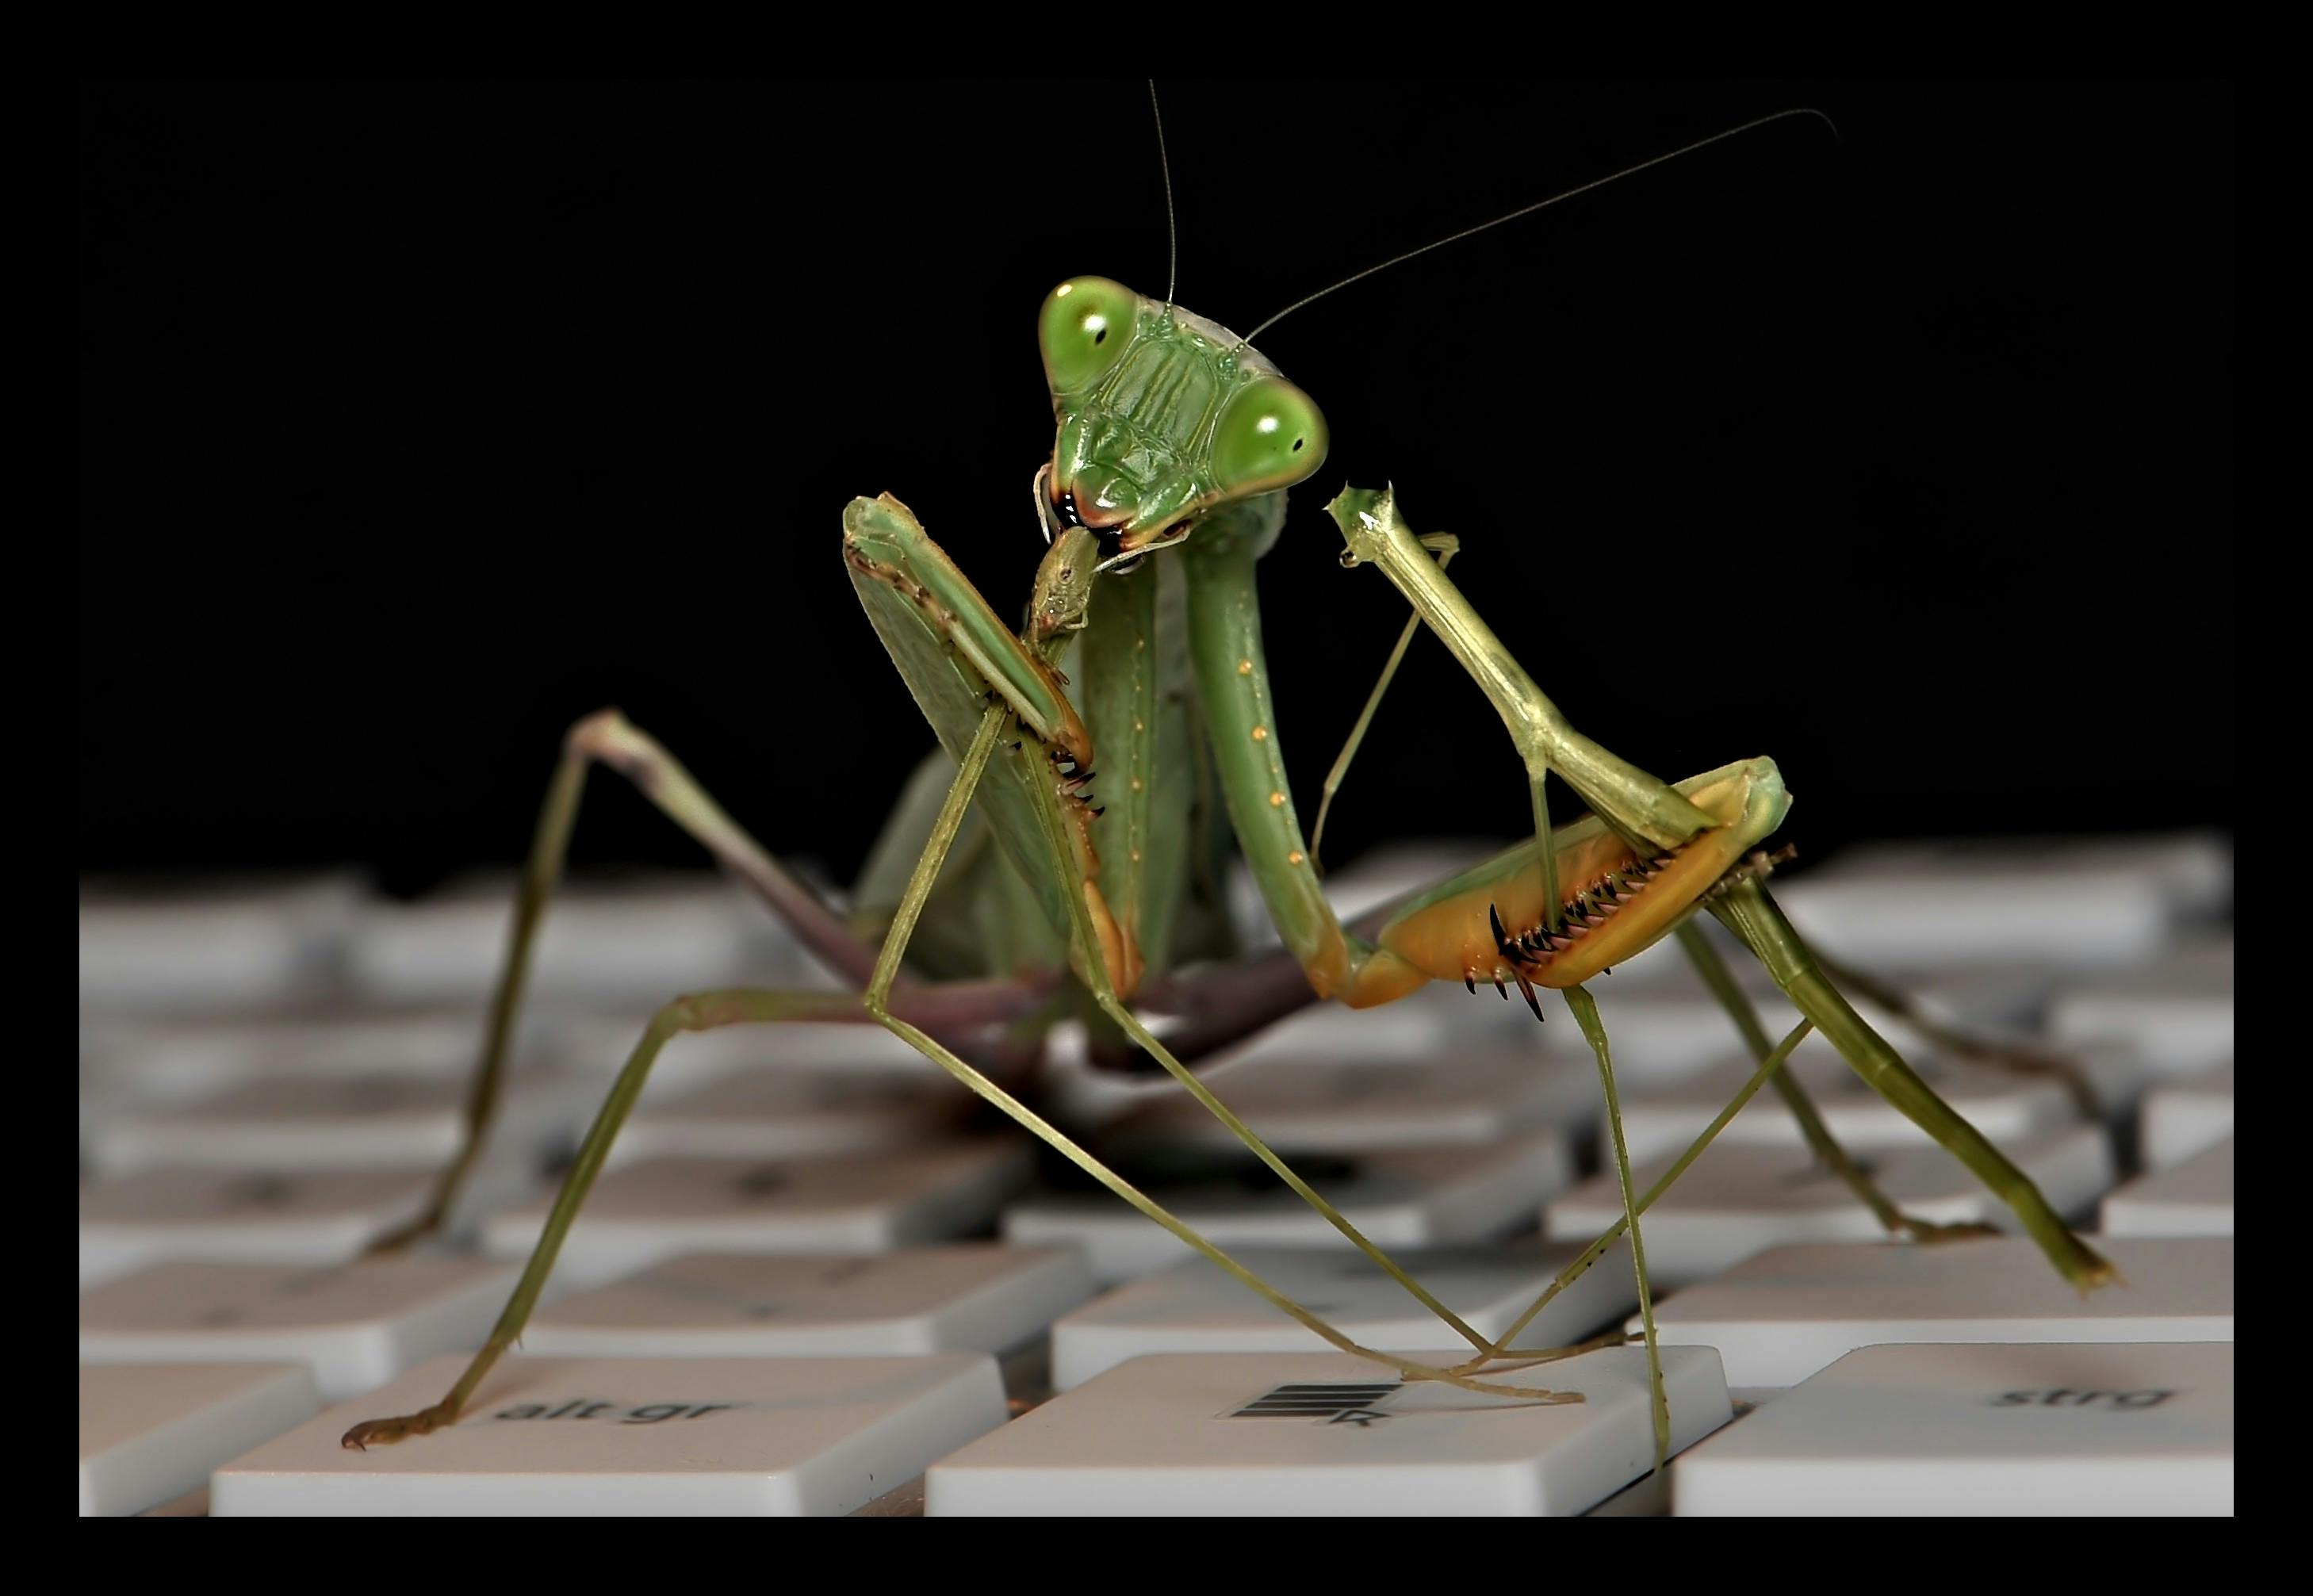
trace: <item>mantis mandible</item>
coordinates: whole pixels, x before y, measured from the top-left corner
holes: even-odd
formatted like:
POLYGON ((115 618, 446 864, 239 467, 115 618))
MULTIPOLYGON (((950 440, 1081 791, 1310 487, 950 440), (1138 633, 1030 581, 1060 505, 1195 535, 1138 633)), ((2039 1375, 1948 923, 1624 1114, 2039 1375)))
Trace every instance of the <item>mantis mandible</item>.
MULTIPOLYGON (((1657 1462, 1668 1441, 1639 1216, 1751 1094, 1772 1082, 1815 1146, 1895 1233, 1931 1241, 1946 1232, 1903 1215, 1839 1150, 1781 1062, 1810 1029, 2004 1201, 2059 1273, 2085 1291, 2114 1276, 2013 1164, 1936 1095, 1847 1001, 1773 901, 1767 841, 1790 802, 1773 760, 1758 757, 1667 784, 1575 730, 1446 574, 1453 539, 1412 531, 1391 491, 1344 489, 1327 504, 1348 568, 1377 567, 1497 710, 1526 775, 1535 831, 1526 842, 1349 926, 1325 899, 1286 776, 1256 601, 1256 564, 1282 534, 1288 491, 1316 472, 1328 452, 1324 415, 1250 340, 1175 304, 1086 276, 1060 284, 1044 301, 1038 332, 1058 429, 1033 483, 1033 513, 1048 546, 1017 629, 991 607, 896 498, 855 499, 843 513, 842 557, 865 612, 941 745, 895 812, 845 916, 820 900, 740 827, 661 745, 611 711, 571 729, 537 829, 469 1109, 470 1140, 400 1245, 440 1226, 474 1162, 494 1111, 538 927, 558 878, 588 768, 611 765, 758 893, 854 992, 709 991, 676 999, 651 1019, 580 1147, 527 1267, 488 1342, 444 1400, 417 1414, 356 1425, 347 1446, 397 1441, 452 1424, 534 1307, 566 1235, 662 1049, 676 1034, 744 1023, 869 1022, 883 1026, 1117 1195, 1334 1346, 1424 1379, 1533 1402, 1580 1399, 1505 1376, 1582 1350, 1512 1345, 1543 1304, 1627 1231, 1655 1391, 1657 1462), (1625 1215, 1499 1339, 1481 1335, 1422 1288, 1254 1135, 1188 1066, 1315 996, 1362 1009, 1396 1000, 1434 980, 1516 988, 1541 1018, 1544 987, 1565 1001, 1596 1057, 1625 1215), (1085 1018, 1098 1042, 1139 1048, 1181 1084, 1257 1158, 1471 1347, 1461 1363, 1417 1363, 1362 1346, 1247 1270, 1024 1102, 1007 1085, 1062 1017, 1085 1018), (1622 1136, 1611 1046, 1586 982, 1667 937, 1677 938, 1751 1049, 1758 1072, 1654 1191, 1635 1191, 1622 1136), (1227 950, 1208 886, 1233 837, 1285 947, 1282 955, 1177 975, 1227 950), (1755 957, 1803 1019, 1773 1043, 1693 917, 1713 916, 1755 957), (1587 806, 1570 824, 1552 820, 1544 785, 1553 776, 1587 806), (1153 1013, 1182 1020, 1161 1041, 1145 1021, 1153 1013)), ((1491 226, 1774 119, 1768 117, 1499 217, 1491 226)))

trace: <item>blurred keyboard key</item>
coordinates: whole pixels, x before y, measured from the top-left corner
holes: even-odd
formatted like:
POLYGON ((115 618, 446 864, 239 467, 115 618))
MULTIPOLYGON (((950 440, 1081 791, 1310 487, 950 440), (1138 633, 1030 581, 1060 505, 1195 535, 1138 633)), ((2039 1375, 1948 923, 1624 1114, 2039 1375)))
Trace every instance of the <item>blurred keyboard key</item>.
POLYGON ((2006 1237, 1924 1245, 1896 1242, 1828 1243, 1779 1247, 1749 1258, 1717 1277, 1673 1293, 1656 1309, 1661 1342, 1718 1347, 1732 1389, 1795 1386, 1859 1346, 1891 1343, 2124 1342, 2230 1340, 2233 1334, 2233 1249, 2229 1239, 2095 1241, 2117 1268, 2124 1281, 2083 1295, 2056 1274, 2031 1240, 2006 1237))
MULTIPOLYGON (((1274 1055, 1207 1073, 1202 1078, 1222 1101, 1272 1148, 1346 1153, 1382 1148, 1482 1144, 1546 1126, 1583 1128, 1598 1119, 1602 1102, 1595 1069, 1575 1060, 1528 1052, 1452 1053, 1420 1060, 1339 1062, 1322 1058, 1274 1055)), ((1130 1124, 1113 1127, 1113 1134, 1156 1136, 1218 1145, 1238 1145, 1229 1128, 1194 1100, 1177 1089, 1130 1124)))
MULTIPOLYGON (((2003 1144, 2062 1127, 2079 1119, 2072 1096, 2064 1085, 1964 1065, 1934 1069, 1930 1083, 1948 1104, 1993 1142, 2003 1144)), ((1621 1099, 1628 1153, 1633 1160, 1675 1157, 1702 1133, 1756 1071, 1753 1065, 1730 1063, 1675 1084, 1631 1090, 1621 1099)), ((1849 1151, 1930 1144, 1929 1134, 1863 1082, 1827 1048, 1808 1054, 1804 1043, 1789 1065, 1834 1137, 1849 1151)), ((1798 1120, 1771 1083, 1758 1092, 1718 1136, 1719 1144, 1799 1147, 1804 1144, 1798 1120)))
MULTIPOLYGON (((1922 971, 1894 984, 1904 997, 1930 1021, 1972 1031, 2034 1026, 2043 1018, 2051 998, 2066 978, 2064 972, 2045 964, 2009 961, 1922 971)), ((1852 995, 1860 1007, 1873 1007, 1860 994, 1852 995)), ((1890 1021, 1891 1027, 1902 1030, 1902 1022, 1890 1021)))
POLYGON ((2135 1179, 2107 1196, 2102 1209, 2102 1230, 2113 1237, 2230 1237, 2233 1233, 2234 1140, 2229 1136, 2175 1165, 2135 1179))
POLYGON ((2233 1348, 2229 1343, 1871 1346, 1854 1351, 1681 1459, 1673 1473, 1674 1510, 1681 1516, 2203 1516, 2232 1513, 2233 1348))
MULTIPOLYGON (((557 893, 538 938, 529 990, 540 1000, 594 1007, 641 1005, 638 1020, 683 993, 716 986, 788 984, 781 969, 761 962, 755 934, 768 913, 726 877, 702 874, 569 881, 557 893)), ((355 991, 370 1001, 386 1004, 484 1003, 502 971, 516 902, 516 881, 509 876, 464 881, 411 904, 373 904, 356 921, 350 934, 347 973, 355 991)))
POLYGON ((2187 1076, 2229 1062, 2233 1058, 2234 980, 2232 941, 2229 935, 2175 952, 2149 966, 2071 984, 2053 1003, 2049 1018, 2050 1035, 2058 1048, 2117 1043, 2131 1046, 2169 1076, 2187 1076))
POLYGON ((1488 991, 1482 1004, 1457 987, 1431 985, 1398 1002, 1376 1008, 1352 1011, 1335 1004, 1316 1003, 1263 1030, 1228 1056, 1231 1065, 1276 1057, 1391 1063, 1429 1058, 1483 1046, 1516 1045, 1534 1030, 1534 1020, 1520 1003, 1514 1015, 1488 991))
MULTIPOLYGON (((1581 1393, 1581 1403, 1529 1403, 1430 1382, 1406 1383, 1388 1366, 1340 1353, 1173 1355, 1141 1357, 1113 1369, 935 1464, 926 1477, 926 1512, 932 1516, 1208 1517, 1540 1516, 1579 1514, 1652 1468, 1653 1442, 1648 1364, 1643 1350, 1614 1347, 1506 1377, 1508 1382, 1581 1393)), ((1705 1347, 1663 1350, 1674 1453, 1728 1422, 1731 1410, 1716 1355, 1705 1347)))
MULTIPOLYGON (((193 1101, 227 1088, 280 1079, 340 1079, 392 1076, 463 1082, 479 1065, 485 1036, 485 1014, 479 1010, 384 1013, 346 1011, 247 1018, 229 1016, 105 1024, 94 1033, 93 1067, 133 1094, 161 1101, 193 1101)), ((546 1027, 532 1018, 513 1058, 517 1068, 546 1061, 546 1027)))
POLYGON ((2162 1086, 2147 1092, 2142 1106, 2141 1156, 2147 1169, 2166 1170, 2231 1136, 2233 1130, 2233 1068, 2229 1065, 2183 1082, 2162 1086))
POLYGON ((295 1172, 243 1172, 204 1169, 153 1171, 84 1188, 80 1201, 80 1281, 84 1288, 163 1261, 251 1262, 316 1267, 348 1262, 374 1240, 418 1217, 433 1187, 433 1171, 404 1170, 295 1172))
POLYGON ((834 1073, 783 1066, 751 1069, 684 1092, 646 1097, 618 1137, 611 1154, 614 1167, 649 1156, 767 1158, 831 1155, 919 1145, 956 1134, 967 1121, 978 1100, 947 1076, 867 1072, 834 1073))
MULTIPOLYGON (((1803 1241, 1878 1240, 1886 1232, 1843 1180, 1801 1149, 1713 1144, 1645 1214, 1640 1222, 1650 1276, 1660 1286, 1687 1285, 1704 1280, 1770 1247, 1803 1241)), ((1939 1223, 1987 1223, 2010 1228, 2014 1215, 1954 1157, 1936 1145, 1883 1150, 1859 1159, 1881 1191, 1912 1217, 1939 1223)), ((2113 1160, 2101 1129, 2080 1127, 2039 1136, 2001 1148, 2061 1215, 2085 1217, 2113 1181, 2113 1160)), ((1622 1196, 1611 1169, 1559 1197, 1545 1209, 1544 1233, 1555 1241, 1588 1241, 1623 1218, 1622 1196)), ((1633 1183, 1643 1195, 1674 1162, 1667 1158, 1633 1165, 1633 1183)))
MULTIPOLYGON (((664 1047, 651 1072, 650 1101, 714 1083, 733 1075, 775 1068, 850 1077, 909 1079, 943 1083, 954 1092, 965 1090, 937 1066, 876 1023, 813 1023, 733 1026, 676 1035, 664 1047)), ((607 1077, 626 1065, 655 1010, 646 1004, 628 1014, 560 1015, 547 1028, 554 1059, 570 1067, 607 1077)))
POLYGON ((2169 944, 2177 924, 2189 916, 2190 866, 2168 862, 2166 843, 2141 855, 2109 846, 2003 838, 1993 841, 1917 844, 1857 851, 1777 887, 1777 895, 1802 934, 1837 961, 1866 971, 1888 974, 2015 960, 2075 969, 2108 969, 2150 962, 2169 944))
POLYGON ((437 1400, 467 1364, 462 1355, 431 1360, 381 1390, 340 1406, 225 1464, 212 1479, 212 1512, 218 1516, 375 1517, 554 1517, 824 1516, 846 1513, 919 1475, 931 1461, 1004 1423, 1007 1409, 997 1367, 986 1355, 952 1354, 907 1358, 657 1360, 553 1358, 515 1354, 504 1358, 482 1382, 459 1423, 420 1438, 356 1451, 340 1446, 340 1434, 361 1420, 415 1411, 437 1400))
POLYGON ((218 1463, 311 1417, 320 1404, 309 1370, 303 1364, 174 1364, 81 1367, 80 1374, 80 1516, 120 1516, 138 1513, 198 1489, 218 1463))
POLYGON ((128 882, 84 884, 80 899, 80 1001, 84 1008, 143 1013, 250 1009, 299 1001, 326 990, 334 976, 340 943, 360 894, 359 883, 349 876, 135 885, 128 882))
MULTIPOLYGON (((1685 982, 1622 989, 1610 977, 1587 983, 1610 1042, 1619 1089, 1628 1090, 1689 1079, 1743 1051, 1745 1041, 1724 1006, 1692 975, 1685 982)), ((1738 952, 1728 957, 1769 1036, 1780 1039, 1797 1024, 1799 1015, 1767 982, 1755 962, 1738 952)), ((1570 1024, 1552 1035, 1550 1046, 1563 1057, 1596 1067, 1579 1030, 1570 1024)))
POLYGON ((319 1269, 281 1265, 178 1263, 158 1265, 84 1293, 80 1300, 80 1346, 83 1364, 169 1362, 300 1362, 309 1366, 323 1399, 336 1401, 377 1388, 427 1356, 480 1345, 512 1290, 517 1274, 511 1267, 461 1258, 397 1256, 319 1269))
MULTIPOLYGON (((1134 1357, 1161 1353, 1323 1352, 1328 1345, 1210 1261, 1194 1256, 1170 1268, 1120 1286, 1062 1318, 1052 1328, 1051 1370, 1053 1389, 1067 1391, 1134 1357)), ((1445 1345, 1457 1338, 1449 1328, 1369 1260, 1355 1254, 1254 1247, 1231 1252, 1237 1262, 1366 1347, 1445 1345)), ((1579 1246, 1518 1242, 1478 1249, 1407 1251, 1392 1255, 1409 1275, 1484 1337, 1499 1337, 1582 1250, 1579 1246)), ((1550 1302, 1516 1340, 1518 1346, 1548 1347, 1572 1344, 1608 1327, 1637 1302, 1627 1245, 1619 1241, 1550 1302)))
POLYGON ((1095 1288, 1082 1258, 1069 1249, 1019 1249, 994 1243, 959 1243, 860 1255, 796 1257, 696 1254, 673 1258, 624 1280, 563 1298, 538 1311, 524 1331, 523 1348, 537 1355, 681 1357, 786 1357, 1008 1351, 1039 1336, 1055 1318, 1089 1299, 1095 1288))
MULTIPOLYGON (((1509 1232, 1530 1220, 1535 1207, 1564 1187, 1574 1168, 1563 1133, 1543 1130, 1490 1146, 1394 1149, 1358 1154, 1305 1156, 1288 1162, 1368 1238, 1386 1251, 1474 1242, 1509 1232)), ((1352 1247, 1338 1230, 1249 1154, 1211 1154, 1195 1160, 1206 1169, 1176 1180, 1137 1180, 1145 1194, 1222 1249, 1262 1245, 1334 1250, 1352 1247)), ((1025 1197, 1005 1210, 1001 1233, 1013 1243, 1075 1245, 1084 1249, 1098 1282, 1112 1285, 1169 1267, 1192 1252, 1181 1241, 1106 1190, 1025 1197)))
POLYGON ((2232 901, 2233 851, 2229 838, 2217 831, 2185 831, 2092 837, 1994 836, 1870 844, 1842 852, 1819 873, 1841 876, 1910 876, 1930 873, 2009 882, 2009 889, 2086 876, 2127 875, 2149 880, 2179 913, 2199 919, 2221 913, 2232 901))
MULTIPOLYGON (((96 1125, 91 1137, 91 1157, 101 1172, 126 1175, 160 1167, 336 1171, 445 1164, 465 1142, 468 1083, 462 1081, 388 1074, 335 1078, 286 1078, 251 1083, 190 1103, 127 1109, 96 1125)), ((530 1071, 509 1076, 501 1099, 492 1147, 535 1157, 572 1141, 600 1092, 595 1083, 560 1072, 530 1071)))
MULTIPOLYGON (((604 1172, 562 1245, 550 1288, 562 1292, 604 1284, 687 1252, 830 1254, 885 1252, 905 1245, 971 1234, 992 1220, 1004 1200, 1029 1179, 1033 1162, 1024 1143, 1009 1138, 897 1152, 787 1161, 655 1158, 604 1172)), ((533 1250, 553 1200, 550 1193, 493 1216, 483 1228, 483 1250, 493 1258, 525 1259, 533 1250)))

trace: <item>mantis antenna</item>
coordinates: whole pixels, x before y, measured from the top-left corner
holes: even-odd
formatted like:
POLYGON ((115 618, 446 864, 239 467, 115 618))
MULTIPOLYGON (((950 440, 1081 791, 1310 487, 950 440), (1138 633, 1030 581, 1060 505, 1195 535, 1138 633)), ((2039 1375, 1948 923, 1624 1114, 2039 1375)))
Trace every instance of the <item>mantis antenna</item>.
POLYGON ((1158 144, 1167 215, 1168 241, 1168 276, 1165 300, 1168 315, 1172 309, 1177 281, 1177 226, 1169 166, 1169 157, 1166 150, 1156 82, 1152 78, 1148 83, 1152 113, 1158 144))
POLYGON ((1822 121, 1837 139, 1838 127, 1825 112, 1810 108, 1793 108, 1749 121, 1596 179, 1405 252, 1357 272, 1291 303, 1240 338, 1236 348, 1246 348, 1253 339, 1289 314, 1350 285, 1429 252, 1746 132, 1791 117, 1813 117, 1822 121))

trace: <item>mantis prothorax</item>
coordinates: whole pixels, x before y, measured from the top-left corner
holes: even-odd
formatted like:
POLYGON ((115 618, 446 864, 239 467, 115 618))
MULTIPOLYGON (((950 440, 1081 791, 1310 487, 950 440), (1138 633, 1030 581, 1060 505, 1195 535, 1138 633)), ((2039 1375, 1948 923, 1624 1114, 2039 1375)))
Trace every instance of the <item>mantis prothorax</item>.
MULTIPOLYGON (((1667 936, 1679 937, 1759 1061, 1759 1073, 1687 1157, 1772 1079, 1816 1145, 1895 1233, 1939 1234, 1898 1213, 1838 1151, 1781 1061, 1810 1027, 2007 1204, 2060 1273, 2085 1291, 2113 1276, 2014 1165, 1936 1095, 1843 998, 1773 902, 1762 845, 1782 822, 1790 800, 1772 760, 1748 759, 1673 785, 1625 762, 1570 725, 1445 573, 1446 540, 1416 536, 1390 493, 1346 489, 1329 504, 1349 566, 1377 566, 1495 706, 1525 766, 1536 823, 1533 838, 1353 926, 1343 926, 1322 890, 1287 780, 1262 640, 1254 569, 1282 530, 1288 492, 1322 465, 1328 438, 1319 408, 1244 340, 1199 316, 1100 277, 1078 277, 1052 290, 1041 311, 1040 340, 1059 426, 1033 492, 1048 547, 1021 627, 1008 626, 895 498, 856 499, 843 513, 842 556, 861 603, 955 771, 918 778, 878 847, 850 920, 826 908, 732 820, 657 744, 610 712, 574 727, 541 816, 469 1115, 478 1142, 490 1118, 539 921, 558 874, 588 764, 611 763, 749 884, 860 995, 736 990, 682 997, 652 1020, 585 1140, 519 1285, 487 1345, 444 1400, 419 1414, 355 1425, 347 1445, 391 1441, 450 1424, 528 1318, 572 1222, 662 1048, 681 1031, 744 1023, 866 1020, 883 1025, 1107 1187, 1332 1345, 1425 1378, 1531 1400, 1579 1399, 1482 1374, 1503 1359, 1512 1371, 1579 1349, 1521 1349, 1479 1334, 1408 1276, 1256 1137, 1187 1067, 1193 1058, 1315 997, 1373 1007, 1439 980, 1517 988, 1541 1016, 1543 987, 1561 990, 1597 1057, 1650 1358, 1655 1348, 1638 1216, 1658 1192, 1636 1193, 1621 1137, 1609 1041, 1583 983, 1667 936), (1460 1364, 1414 1364, 1358 1346, 1200 1237, 1006 1088, 1036 1035, 1065 1013, 1063 969, 1083 991, 1094 1022, 1153 1057, 1258 1157, 1471 1346, 1460 1364), (1224 922, 1201 890, 1218 858, 1215 794, 1287 954, 1190 978, 1172 972, 1230 952, 1224 922), (1775 1047, 1693 919, 1709 912, 1758 959, 1805 1021, 1775 1047), (1543 793, 1554 775, 1589 806, 1572 824, 1552 825, 1543 793), (1187 1017, 1169 1048, 1143 1020, 1156 1011, 1187 1017)), ((444 1178, 418 1234, 445 1215, 474 1154, 471 1145, 444 1178)), ((1668 1433, 1657 1383, 1657 1460, 1668 1433)))

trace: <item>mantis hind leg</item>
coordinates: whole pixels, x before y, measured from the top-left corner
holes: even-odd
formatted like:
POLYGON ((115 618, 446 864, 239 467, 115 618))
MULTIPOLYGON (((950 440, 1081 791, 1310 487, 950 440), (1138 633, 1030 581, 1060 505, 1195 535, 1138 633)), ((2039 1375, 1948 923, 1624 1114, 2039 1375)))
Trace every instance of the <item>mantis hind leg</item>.
MULTIPOLYGON (((873 968, 875 951, 729 816, 665 749, 611 709, 576 722, 568 731, 536 827, 501 972, 492 995, 482 1052, 468 1092, 461 1148, 444 1170, 418 1216, 372 1243, 372 1252, 399 1250, 436 1232, 446 1222, 489 1139, 541 924, 562 873, 588 769, 598 762, 617 770, 761 898, 813 952, 842 976, 864 986, 873 968)), ((1033 1005, 1038 995, 1024 983, 988 982, 913 988, 902 995, 903 1012, 937 1030, 1014 1018, 1033 1005)))
POLYGON ((1791 1002, 1824 1032, 1867 1083, 1928 1132, 2008 1206, 2060 1272, 2083 1292, 2118 1279, 2115 1267, 2076 1236, 2027 1176, 1914 1074, 1893 1048, 1861 1019, 1816 964, 1811 952, 1759 881, 1749 879, 1711 900, 1710 910, 1755 952, 1791 1002))
MULTIPOLYGON (((341 1441, 350 1450, 391 1443, 454 1424, 490 1369, 517 1340, 546 1284, 565 1239, 662 1049, 677 1034, 735 1024, 836 1019, 857 1013, 861 1000, 841 994, 789 994, 742 989, 706 993, 677 1000, 656 1013, 613 1085, 567 1174, 523 1275, 486 1344, 442 1400, 415 1414, 366 1421, 350 1427, 341 1441)), ((1338 1348, 1388 1364, 1410 1380, 1437 1380, 1483 1391, 1545 1402, 1575 1399, 1560 1393, 1490 1382, 1365 1348, 1264 1282, 1136 1189, 937 1039, 894 1012, 893 992, 901 960, 970 801, 1008 718, 1001 708, 985 715, 908 886, 864 997, 865 1011, 875 1020, 1240 1280, 1338 1348)))
POLYGON ((2054 1081, 2066 1089, 2083 1118, 2094 1122, 2106 1118, 2107 1107, 2079 1059, 2013 1041, 1991 1039, 1944 1022, 1926 1011, 1896 984, 1884 981, 1815 951, 1816 962, 1835 985, 1897 1019, 1929 1042, 1950 1055, 1990 1069, 2033 1079, 2054 1081))
MULTIPOLYGON (((1997 1235, 1997 1227, 1978 1223, 1944 1223, 1916 1219, 1905 1214, 1874 1184, 1868 1172, 1842 1147, 1799 1081, 1790 1071, 1777 1068, 1770 1078, 1799 1127, 1804 1140, 1820 1162, 1835 1172, 1890 1233, 1924 1242, 1997 1235)), ((1772 1047, 1749 998, 1732 978, 1716 949, 1690 919, 1675 934, 1705 985, 1728 1013, 1756 1061, 1765 1061, 1772 1047)))

